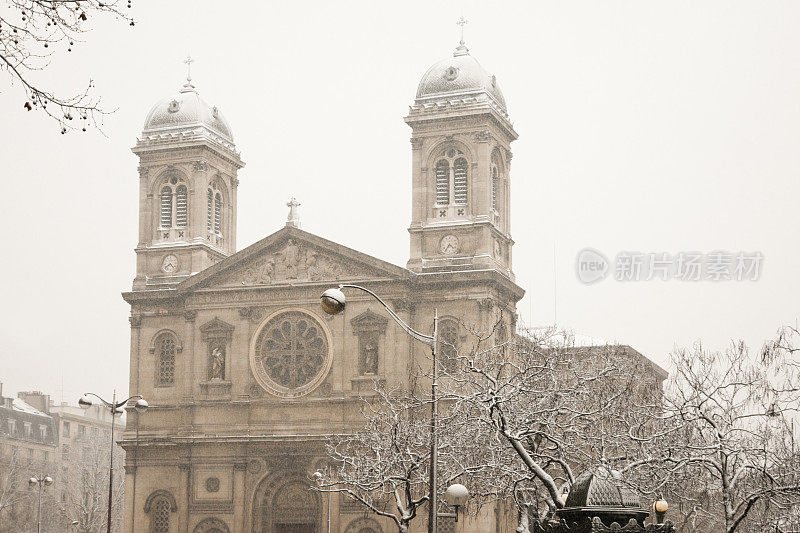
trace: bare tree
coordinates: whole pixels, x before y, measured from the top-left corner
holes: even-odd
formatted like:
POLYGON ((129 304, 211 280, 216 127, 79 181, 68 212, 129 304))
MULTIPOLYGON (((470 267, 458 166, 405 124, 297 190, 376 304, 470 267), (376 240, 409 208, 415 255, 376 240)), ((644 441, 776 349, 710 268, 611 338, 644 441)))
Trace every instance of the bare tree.
POLYGON ((776 530, 786 532, 785 525, 797 523, 797 509, 800 505, 800 460, 794 444, 793 420, 799 404, 796 368, 783 363, 795 353, 789 350, 791 336, 783 334, 767 345, 760 355, 754 358, 742 342, 735 343, 723 352, 707 351, 699 343, 689 350, 678 350, 673 355, 674 373, 665 396, 664 409, 647 428, 632 426, 632 438, 655 445, 656 455, 636 466, 659 469, 661 479, 671 482, 678 490, 663 486, 673 497, 689 508, 693 525, 703 524, 701 530, 734 532, 776 530))
MULTIPOLYGON (((400 533, 408 532, 412 522, 420 516, 420 509, 429 502, 430 431, 428 420, 430 404, 427 399, 420 399, 410 391, 388 390, 375 386, 375 396, 362 398, 365 426, 352 433, 332 436, 327 443, 327 453, 332 462, 317 482, 319 491, 341 493, 363 505, 365 509, 379 516, 390 518, 396 525, 400 533)), ((460 455, 463 451, 463 441, 471 440, 478 446, 477 437, 466 434, 456 426, 462 418, 445 406, 440 413, 438 438, 440 490, 456 480, 463 480, 477 473, 478 469, 468 466, 460 455)))
MULTIPOLYGON (((109 460, 109 443, 105 440, 94 436, 86 438, 82 447, 74 450, 75 455, 63 475, 67 477, 62 493, 64 498, 61 503, 64 515, 69 522, 77 521, 76 530, 87 533, 101 530, 106 523, 108 504, 109 460)), ((124 475, 120 468, 114 472, 114 498, 112 504, 113 519, 112 529, 118 532, 121 528, 121 514, 124 497, 124 475)), ((114 464, 123 464, 122 457, 124 453, 120 447, 114 444, 114 464)))
MULTIPOLYGON (((534 517, 544 517, 564 504, 562 492, 585 469, 603 463, 610 468, 622 469, 646 457, 647 444, 629 438, 630 427, 641 423, 640 411, 655 409, 661 388, 651 364, 625 346, 576 347, 570 335, 553 330, 543 330, 505 340, 495 327, 486 333, 467 329, 474 338, 471 345, 452 346, 442 339, 441 352, 446 355, 440 387, 440 420, 438 424, 440 491, 456 480, 469 486, 473 511, 487 502, 516 500, 521 509, 530 509, 534 517)), ((345 493, 378 515, 391 517, 404 533, 427 501, 429 449, 428 398, 411 387, 411 391, 378 391, 365 408, 366 426, 355 434, 333 437, 327 447, 336 468, 326 472, 319 489, 345 493)), ((421 382, 428 378, 426 369, 418 368, 415 373, 421 382)), ((527 510, 520 515, 521 522, 527 519, 527 510)))
POLYGON ((89 31, 93 22, 105 18, 113 18, 134 25, 134 20, 123 12, 131 7, 132 0, 110 0, 105 2, 96 0, 6 0, 7 8, 0 12, 0 69, 7 71, 11 84, 19 84, 25 96, 19 104, 29 111, 37 110, 44 113, 59 124, 62 132, 78 129, 85 131, 89 125, 97 125, 97 117, 107 112, 100 107, 100 99, 92 95, 93 83, 91 79, 84 91, 71 96, 60 96, 35 80, 35 72, 46 70, 53 55, 59 52, 71 52, 80 42, 83 35, 89 31))
MULTIPOLYGON (((641 413, 657 405, 660 387, 652 365, 628 347, 615 345, 584 347, 576 346, 570 333, 547 329, 516 336, 505 342, 481 348, 494 338, 493 333, 475 334, 477 338, 468 354, 459 354, 460 366, 445 379, 446 398, 459 406, 458 410, 469 414, 476 429, 494 438, 493 465, 480 464, 482 471, 494 473, 488 484, 494 488, 493 497, 503 497, 497 489, 504 489, 506 497, 514 497, 524 511, 520 521, 525 522, 529 511, 535 518, 544 518, 564 505, 564 493, 580 471, 604 464, 610 469, 621 470, 645 457, 646 447, 627 436, 630 426, 639 422, 641 413)), ((485 463, 488 457, 485 452, 480 461, 485 463)))
POLYGON ((10 451, 3 455, 0 461, 0 532, 12 531, 16 524, 17 520, 13 509, 24 501, 30 498, 30 493, 25 482, 25 473, 22 468, 17 451, 10 451))

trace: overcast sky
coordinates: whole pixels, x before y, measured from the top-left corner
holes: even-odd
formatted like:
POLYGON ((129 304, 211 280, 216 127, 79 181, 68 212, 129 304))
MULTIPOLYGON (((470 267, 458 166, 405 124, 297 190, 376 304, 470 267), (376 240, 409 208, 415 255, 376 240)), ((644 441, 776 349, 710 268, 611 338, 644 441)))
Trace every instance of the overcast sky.
POLYGON ((91 76, 107 107, 118 109, 104 121, 105 137, 95 132, 64 135, 41 115, 24 111, 22 91, 3 82, 0 98, 3 203, 2 320, 0 324, 0 376, 7 394, 37 388, 73 403, 84 389, 110 396, 112 388, 128 391, 129 307, 120 296, 134 278, 138 209, 137 158, 130 152, 150 107, 182 86, 187 52, 195 58, 192 75, 202 97, 226 115, 247 166, 240 172, 238 236, 240 249, 283 227, 290 195, 300 199, 303 229, 404 267, 409 255, 411 131, 403 121, 422 75, 431 64, 450 55, 460 39, 456 19, 465 14, 467 46, 482 65, 497 77, 518 133, 511 170, 514 272, 527 294, 518 307, 524 324, 545 325, 557 322, 589 336, 628 343, 666 367, 670 350, 700 339, 709 347, 723 347, 733 337, 757 346, 784 324, 795 324, 800 310, 800 43, 798 2, 595 1, 571 2, 264 2, 134 1, 132 9, 137 25, 104 23, 69 54, 58 55, 37 79, 63 94, 79 91, 91 76), (613 259, 618 252, 762 252, 764 260, 759 281, 657 281, 580 283, 574 270, 577 253, 588 246, 613 259))

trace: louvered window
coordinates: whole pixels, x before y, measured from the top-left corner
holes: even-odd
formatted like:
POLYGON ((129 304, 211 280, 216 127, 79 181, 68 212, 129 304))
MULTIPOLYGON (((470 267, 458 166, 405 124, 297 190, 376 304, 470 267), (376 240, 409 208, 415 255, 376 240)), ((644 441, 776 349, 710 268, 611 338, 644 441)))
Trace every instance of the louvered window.
POLYGON ((160 226, 163 228, 170 228, 172 225, 172 191, 170 187, 166 186, 162 188, 160 195, 161 206, 160 211, 160 226))
POLYGON ((221 234, 221 221, 222 203, 222 199, 220 193, 217 193, 214 198, 214 230, 216 234, 221 234))
POLYGON ((174 384, 175 376, 175 361, 176 347, 175 340, 170 337, 163 337, 160 343, 158 377, 158 385, 163 386, 169 386, 174 384))
POLYGON ((442 159, 437 162, 435 171, 436 175, 436 201, 437 205, 448 205, 450 202, 450 173, 449 164, 447 160, 442 159))
POLYGON ((467 160, 464 158, 457 158, 454 163, 454 204, 467 204, 467 160))
POLYGON ((187 188, 183 185, 179 185, 176 190, 176 227, 183 228, 187 226, 187 188))
POLYGON ((492 170, 492 206, 493 210, 497 211, 497 201, 499 184, 498 181, 499 180, 497 167, 493 165, 492 170))
POLYGON ((213 228, 213 192, 210 188, 207 191, 207 230, 210 234, 213 228))

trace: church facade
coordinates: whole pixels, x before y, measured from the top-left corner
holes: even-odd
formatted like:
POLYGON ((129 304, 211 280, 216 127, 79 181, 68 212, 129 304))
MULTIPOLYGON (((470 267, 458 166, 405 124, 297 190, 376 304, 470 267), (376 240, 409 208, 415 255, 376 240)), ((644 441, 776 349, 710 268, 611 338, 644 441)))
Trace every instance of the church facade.
MULTIPOLYGON (((126 450, 125 532, 385 533, 394 530, 392 523, 369 514, 353 501, 308 490, 311 476, 325 464, 325 436, 362 427, 359 398, 370 393, 376 381, 392 386, 408 385, 414 366, 430 366, 429 348, 407 336, 378 303, 362 293, 348 293, 347 311, 332 317, 321 312, 319 297, 324 290, 345 282, 365 286, 381 296, 412 328, 429 333, 437 309, 442 338, 455 345, 467 340, 465 327, 490 328, 502 317, 496 336, 514 331, 515 307, 524 292, 514 281, 510 227, 510 145, 516 138, 497 79, 482 68, 462 42, 452 55, 432 66, 424 75, 405 121, 411 126, 411 193, 410 256, 406 268, 394 265, 301 230, 293 200, 286 226, 243 250, 236 249, 238 171, 244 166, 221 110, 204 102, 191 82, 153 107, 133 151, 140 158, 139 231, 136 274, 131 291, 122 294, 131 307, 130 392, 144 395, 152 407, 141 416, 130 410, 123 443, 126 450)), ((505 532, 517 517, 499 507, 461 525, 460 532, 505 532)), ((418 518, 414 531, 425 530, 425 517, 418 518)))

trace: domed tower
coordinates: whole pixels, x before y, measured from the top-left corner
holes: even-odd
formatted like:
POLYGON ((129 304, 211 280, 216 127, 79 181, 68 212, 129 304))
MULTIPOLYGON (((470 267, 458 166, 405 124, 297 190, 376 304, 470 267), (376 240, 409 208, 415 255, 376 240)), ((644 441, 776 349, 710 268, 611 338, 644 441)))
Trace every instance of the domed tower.
POLYGON ((156 103, 148 114, 141 137, 132 150, 139 158, 140 191, 139 208, 139 240, 136 249, 137 267, 133 290, 165 288, 176 284, 192 274, 202 270, 236 251, 237 173, 244 165, 235 147, 230 126, 216 106, 211 106, 202 99, 188 76, 187 81, 177 93, 156 103))
POLYGON ((518 137, 509 119, 505 100, 495 77, 487 72, 469 52, 462 39, 452 56, 436 63, 424 74, 418 88, 415 101, 405 119, 412 129, 412 220, 409 229, 411 241, 408 268, 416 272, 428 272, 462 270, 496 270, 513 280, 511 265, 510 203, 509 171, 511 158, 510 143, 518 137))

